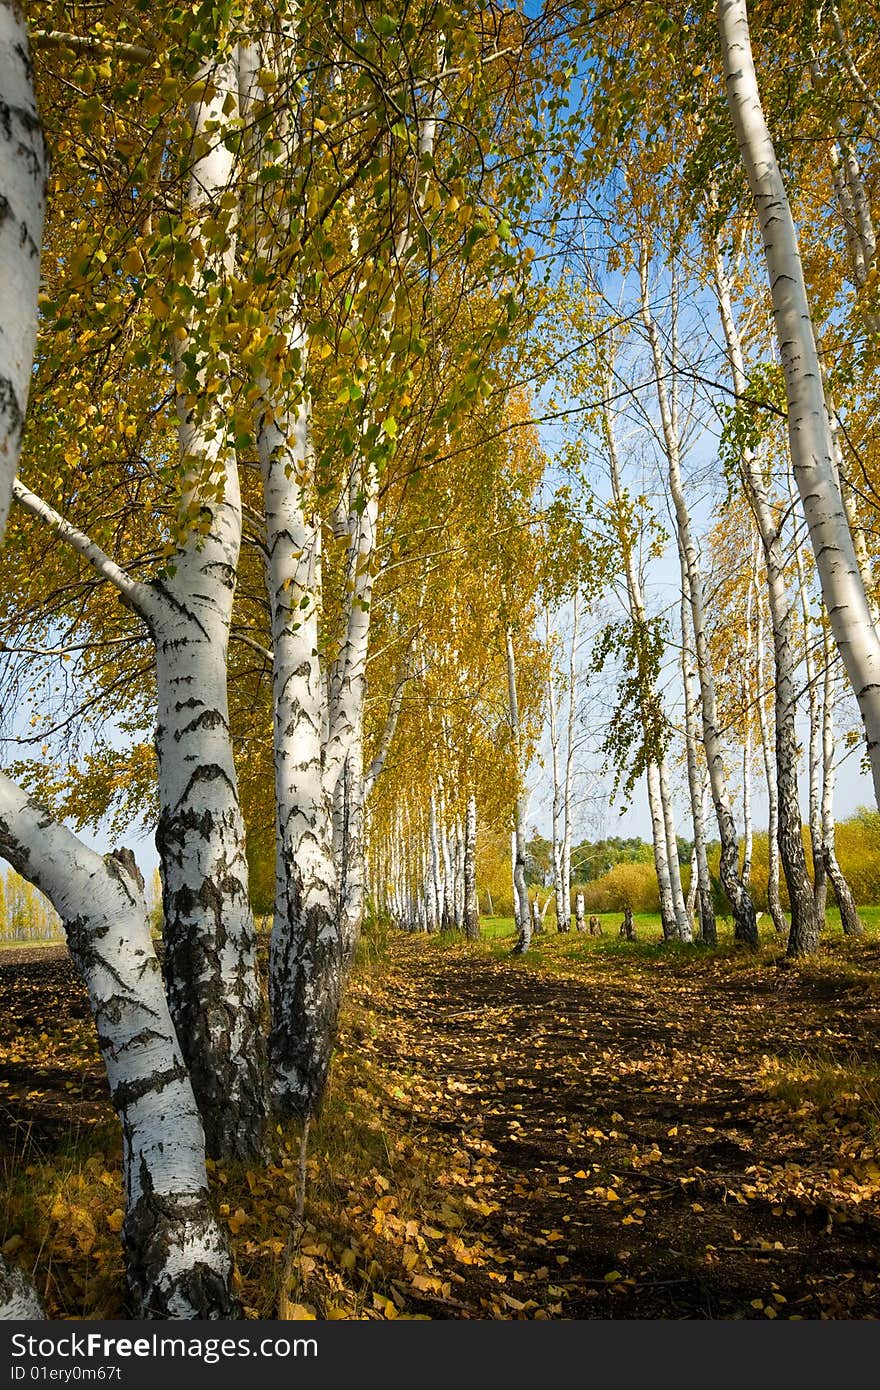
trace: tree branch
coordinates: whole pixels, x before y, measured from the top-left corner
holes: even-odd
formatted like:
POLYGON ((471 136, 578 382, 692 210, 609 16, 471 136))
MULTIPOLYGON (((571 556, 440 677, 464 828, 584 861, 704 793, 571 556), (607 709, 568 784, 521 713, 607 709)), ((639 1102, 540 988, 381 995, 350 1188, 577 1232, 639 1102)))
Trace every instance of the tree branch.
POLYGON ((75 551, 89 562, 98 575, 112 583, 118 590, 130 607, 149 623, 156 617, 157 599, 148 585, 135 580, 108 556, 98 545, 59 514, 46 502, 17 479, 13 486, 13 496, 20 505, 43 522, 75 551))
POLYGON ((137 62, 150 62, 154 56, 150 49, 141 45, 97 37, 81 36, 54 30, 37 30, 30 33, 30 41, 33 48, 60 48, 97 53, 105 53, 124 58, 137 62))

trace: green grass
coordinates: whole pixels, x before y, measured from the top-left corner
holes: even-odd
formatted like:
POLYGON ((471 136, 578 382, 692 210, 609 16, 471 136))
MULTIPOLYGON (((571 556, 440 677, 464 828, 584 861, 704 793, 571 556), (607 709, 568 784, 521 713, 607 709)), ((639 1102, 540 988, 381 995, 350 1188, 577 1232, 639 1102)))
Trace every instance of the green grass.
POLYGON ((24 939, 0 939, 0 952, 15 950, 23 948, 39 948, 56 947, 65 944, 65 939, 61 936, 40 940, 24 939))
MULTIPOLYGON (((587 933, 578 933, 573 929, 567 934, 558 934, 553 913, 547 915, 544 932, 532 936, 532 949, 540 952, 542 943, 554 943, 554 953, 567 959, 580 958, 595 952, 612 955, 634 953, 643 958, 683 953, 693 956, 693 944, 663 941, 660 914, 634 913, 636 940, 631 942, 619 936, 622 913, 598 914, 603 933, 601 937, 592 937, 587 933)), ((481 917, 481 940, 493 953, 503 954, 509 951, 515 937, 515 927, 512 917, 481 917)), ((857 968, 858 940, 847 942, 842 933, 838 909, 828 910, 822 943, 855 952, 853 968, 857 968)), ((778 957, 784 949, 784 941, 777 936, 769 917, 765 912, 759 923, 760 953, 770 959, 778 957)), ((717 922, 718 944, 712 953, 715 957, 739 954, 741 950, 734 941, 732 920, 720 917, 717 922)), ((868 940, 880 939, 880 905, 859 909, 868 940)), ((441 943, 461 943, 461 934, 448 932, 434 939, 441 943)), ((837 958, 834 969, 846 972, 850 962, 837 958)), ((697 950, 704 950, 697 942, 697 950)))

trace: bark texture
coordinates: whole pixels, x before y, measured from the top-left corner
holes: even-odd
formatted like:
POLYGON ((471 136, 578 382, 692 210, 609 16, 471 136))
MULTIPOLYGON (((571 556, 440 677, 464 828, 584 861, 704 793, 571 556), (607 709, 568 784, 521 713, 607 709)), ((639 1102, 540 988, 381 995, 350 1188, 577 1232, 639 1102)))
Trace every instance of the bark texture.
POLYGON ((26 20, 17 0, 0 0, 0 296, 0 518, 0 544, 5 533, 12 488, 20 457, 37 331, 37 301, 47 176, 46 154, 36 106, 26 20))
POLYGON ((218 137, 237 113, 238 73, 231 57, 206 65, 207 92, 190 110, 193 160, 187 206, 196 231, 207 218, 225 219, 228 230, 224 252, 208 255, 191 280, 193 307, 188 335, 179 341, 177 364, 178 442, 184 477, 180 508, 182 540, 165 577, 151 585, 162 604, 150 623, 156 644, 158 707, 156 740, 160 809, 156 840, 160 856, 166 948, 163 965, 172 1013, 204 1121, 208 1151, 212 1156, 251 1158, 261 1153, 266 1104, 263 1036, 254 926, 249 900, 244 828, 230 738, 226 679, 228 644, 242 528, 241 505, 235 454, 226 437, 230 366, 217 346, 207 353, 199 345, 224 297, 216 289, 232 271, 235 257, 235 212, 226 205, 235 174, 235 156, 218 137), (206 391, 208 372, 219 384, 216 393, 206 391))
POLYGON ((467 939, 471 941, 479 940, 480 932, 480 920, 476 873, 477 806, 475 794, 471 793, 468 798, 465 825, 464 860, 464 920, 467 939))
MULTIPOLYGON (((680 550, 690 607, 697 671, 700 687, 703 737, 721 845, 720 877, 732 911, 735 940, 751 946, 757 945, 758 935, 754 904, 740 874, 738 838, 725 773, 715 684, 705 620, 704 589, 698 550, 693 534, 690 514, 681 473, 681 450, 675 393, 667 390, 663 348, 658 327, 651 309, 649 290, 649 252, 647 242, 643 237, 639 247, 639 269, 641 296, 641 316, 652 354, 654 378, 680 550)), ((675 327, 675 310, 673 306, 673 332, 675 327)), ((673 364, 677 353, 673 343, 673 364)))
MULTIPOLYGON (((809 883, 802 837, 798 781, 798 755, 796 685, 797 662, 792 642, 792 612, 785 572, 785 556, 780 524, 770 499, 760 460, 747 446, 740 453, 740 468, 749 505, 754 517, 764 557, 774 659, 775 786, 771 793, 770 817, 787 886, 791 908, 790 941, 794 940, 797 953, 819 939, 815 896, 809 883)), ((736 398, 744 397, 748 384, 741 342, 733 308, 730 284, 717 241, 713 257, 713 278, 736 398)), ((785 928, 775 884, 768 886, 769 907, 777 931, 785 928)), ((814 739, 811 733, 811 768, 815 765, 814 739)), ((763 651, 759 649, 759 660, 763 668, 763 651)), ((762 622, 758 598, 758 623, 762 622)), ((811 707, 811 730, 815 725, 811 707)), ((770 867, 779 875, 774 861, 770 867)), ((800 573, 800 554, 796 547, 800 573)))
POLYGON ((827 621, 823 628, 824 673, 823 684, 823 788, 821 813, 822 819, 822 848, 824 867, 831 882, 840 913, 844 935, 856 937, 864 935, 864 926, 860 919, 852 891, 836 857, 834 806, 835 765, 834 760, 835 744, 834 731, 835 681, 835 662, 827 621))
POLYGON ((22 1269, 9 1265, 4 1256, 0 1252, 0 1321, 14 1321, 41 1320, 45 1317, 38 1295, 22 1269))
POLYGON ((199 1112, 169 1012, 151 937, 142 881, 131 851, 120 850, 103 857, 88 849, 8 780, 0 775, 0 852, 16 871, 47 895, 63 922, 71 955, 87 988, 113 1102, 122 1127, 126 1215, 123 1234, 129 1285, 140 1316, 160 1318, 225 1318, 236 1312, 230 1286, 232 1267, 226 1236, 213 1218, 207 1191, 204 1134, 199 1112))
POLYGON ((515 655, 512 630, 508 627, 505 634, 510 728, 515 760, 515 775, 517 779, 517 792, 515 806, 515 821, 512 844, 513 852, 513 876, 518 937, 513 954, 524 954, 530 946, 532 930, 531 917, 525 873, 526 857, 526 797, 524 787, 524 770, 521 763, 521 733, 517 692, 515 655))
POLYGON ((795 226, 771 136, 763 113, 752 54, 746 0, 718 0, 717 17, 730 112, 760 223, 787 396, 789 440, 792 463, 832 629, 862 715, 877 801, 880 806, 880 639, 873 621, 833 464, 833 450, 820 365, 795 226))

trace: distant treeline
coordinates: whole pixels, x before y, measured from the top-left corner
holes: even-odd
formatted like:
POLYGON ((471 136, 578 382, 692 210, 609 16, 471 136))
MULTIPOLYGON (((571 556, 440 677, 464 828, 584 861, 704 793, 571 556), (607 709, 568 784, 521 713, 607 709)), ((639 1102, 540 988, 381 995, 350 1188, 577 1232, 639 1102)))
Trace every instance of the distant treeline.
POLYGON ((42 894, 10 868, 6 873, 0 872, 0 941, 25 941, 50 939, 61 935, 60 919, 42 894))
MULTIPOLYGON (((639 912, 659 912, 658 888, 654 867, 653 847, 639 838, 611 837, 595 841, 583 841, 572 850, 572 890, 584 892, 587 911, 606 912, 618 911, 628 906, 639 912)), ((839 861, 859 906, 880 904, 880 813, 864 808, 836 825, 836 842, 839 861)), ((543 898, 553 879, 550 841, 534 834, 528 845, 527 876, 530 886, 543 898)), ((756 905, 760 910, 767 911, 767 832, 756 832, 753 845, 751 884, 756 905)), ((718 872, 720 847, 716 840, 707 847, 717 911, 724 916, 726 903, 718 872)), ((692 844, 679 836, 678 843, 685 891, 689 885, 692 844)), ((512 912, 512 893, 503 891, 492 896, 495 912, 512 912)), ((803 835, 808 867, 813 871, 809 831, 805 825, 803 835)), ((789 907, 784 878, 780 889, 784 909, 789 907)), ((483 893, 481 907, 487 906, 483 893)))

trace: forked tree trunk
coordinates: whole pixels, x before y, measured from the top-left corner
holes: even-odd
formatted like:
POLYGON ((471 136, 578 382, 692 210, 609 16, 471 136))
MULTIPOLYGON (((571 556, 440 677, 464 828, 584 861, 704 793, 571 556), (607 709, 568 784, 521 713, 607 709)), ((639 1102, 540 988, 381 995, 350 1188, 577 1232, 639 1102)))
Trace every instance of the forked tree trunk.
POLYGON ((20 457, 37 330, 37 300, 48 165, 36 107, 26 21, 18 0, 0 0, 0 291, 2 295, 2 319, 0 323, 0 544, 4 537, 13 484, 20 457))
POLYGON ((240 527, 240 509, 234 470, 226 480, 223 502, 213 501, 211 533, 177 552, 175 576, 149 584, 135 581, 86 537, 18 481, 14 488, 16 499, 113 584, 150 630, 156 649, 158 787, 160 815, 156 836, 163 892, 166 979, 171 1010, 203 1119, 210 1156, 252 1158, 261 1152, 265 1103, 261 1005, 241 814, 228 723, 226 659, 240 527))
POLYGON ((160 1318, 219 1318, 232 1316, 236 1305, 230 1293, 232 1266, 226 1237, 214 1219, 207 1192, 204 1134, 195 1099, 171 1020, 152 941, 142 881, 130 850, 102 856, 88 849, 5 777, 0 776, 0 851, 17 872, 47 895, 62 920, 72 958, 87 988, 113 1103, 122 1127, 126 1214, 123 1231, 128 1280, 140 1316, 160 1318))
POLYGON ((694 637, 694 647, 700 688, 704 743, 721 844, 720 877, 732 911, 735 940, 748 945, 757 945, 758 937, 755 911, 750 894, 740 875, 738 838, 725 775, 715 683, 705 622, 703 580, 681 474, 680 443, 675 396, 667 391, 663 351, 658 328, 650 307, 648 274, 649 256, 647 242, 642 238, 639 248, 639 270, 641 297, 641 315, 651 350, 655 385, 681 555, 683 559, 694 637))
POLYGON ((877 801, 880 806, 880 636, 875 628, 833 465, 833 451, 819 360, 795 228, 786 191, 763 110, 752 56, 746 0, 718 0, 717 15, 730 112, 760 222, 787 398, 789 441, 792 463, 832 629, 862 715, 877 801))
MULTIPOLYGON (((305 1119, 318 1111, 326 1084, 341 990, 342 964, 331 798, 324 782, 325 688, 319 661, 319 621, 321 582, 321 532, 313 514, 314 465, 310 443, 310 405, 306 385, 308 339, 294 305, 278 312, 272 326, 289 372, 280 382, 262 378, 255 406, 266 528, 266 578, 272 638, 276 851, 275 896, 269 963, 270 1027, 268 1049, 273 1107, 279 1112, 305 1119)), ((299 141, 295 118, 285 106, 265 111, 258 79, 261 62, 268 61, 291 75, 296 54, 295 17, 283 21, 272 47, 249 46, 239 52, 239 80, 243 114, 253 132, 248 154, 259 173, 268 143, 270 165, 277 166, 279 146, 291 164, 299 141)), ((289 211, 281 206, 270 237, 257 238, 266 259, 288 255, 289 211)))
POLYGON ((323 776, 323 682, 319 664, 320 532, 307 517, 310 464, 306 407, 282 409, 270 399, 267 418, 259 433, 267 533, 267 583, 272 631, 276 824, 276 889, 269 972, 270 1029, 268 1048, 273 1103, 279 1112, 305 1118, 316 1113, 325 1089, 336 1026, 343 970, 333 843, 332 807, 323 776))
MULTIPOLYGON (((766 573, 774 658, 774 688, 776 785, 770 790, 770 811, 789 895, 792 921, 791 934, 795 942, 816 941, 818 932, 814 895, 809 883, 802 838, 798 780, 798 741, 796 727, 796 662, 792 639, 792 612, 786 578, 783 539, 770 499, 760 460, 747 445, 740 453, 740 463, 746 494, 761 541, 766 573)), ((742 400, 748 387, 742 346, 734 313, 730 285, 717 240, 713 249, 713 277, 735 394, 742 400)), ((778 873, 774 854, 770 861, 771 877, 768 887, 768 905, 777 933, 787 929, 778 899, 778 873)), ((759 660, 763 663, 762 643, 759 637, 759 660)), ((759 600, 759 622, 763 622, 759 600)))
MULTIPOLYGON (((116 587, 148 626, 156 649, 158 704, 156 740, 160 813, 157 835, 162 883, 166 950, 164 960, 170 1007, 204 1122, 208 1152, 215 1157, 253 1158, 261 1152, 265 1102, 261 1013, 253 920, 249 904, 243 824, 230 739, 226 682, 226 659, 241 532, 241 508, 234 454, 224 446, 228 389, 222 357, 211 363, 211 377, 220 380, 219 393, 200 405, 207 366, 194 370, 189 336, 178 341, 179 444, 184 480, 179 517, 188 535, 175 554, 164 579, 139 584, 38 497, 17 482, 16 497, 116 587)), ((214 213, 232 178, 234 156, 214 136, 230 118, 227 102, 234 103, 235 77, 231 61, 205 65, 210 88, 191 113, 194 157, 188 203, 195 230, 201 218, 214 213)), ((202 292, 204 315, 194 308, 190 331, 210 332, 205 317, 215 281, 229 271, 234 254, 234 218, 227 208, 233 249, 207 259, 190 285, 195 303, 202 292)))

